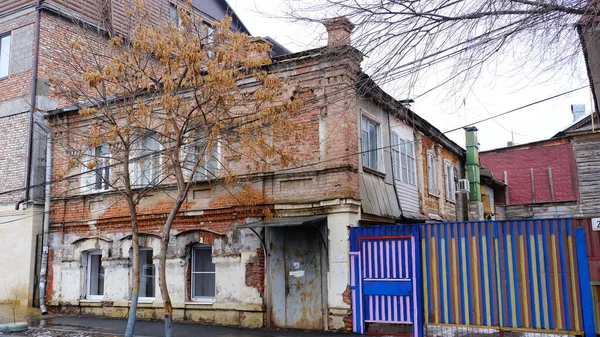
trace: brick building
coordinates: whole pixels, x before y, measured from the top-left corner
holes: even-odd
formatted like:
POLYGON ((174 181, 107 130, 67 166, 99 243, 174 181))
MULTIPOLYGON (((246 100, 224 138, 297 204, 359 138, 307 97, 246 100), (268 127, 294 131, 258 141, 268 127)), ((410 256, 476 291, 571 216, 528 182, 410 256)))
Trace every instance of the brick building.
MULTIPOLYGON (((2 148, 0 155, 0 174, 3 178, 0 183, 0 243, 7 248, 0 258, 0 288, 4 290, 20 284, 24 289, 22 304, 32 305, 36 301, 37 275, 39 271, 39 257, 41 250, 41 239, 44 210, 45 152, 47 135, 43 112, 70 105, 56 91, 51 84, 52 77, 67 72, 60 60, 69 51, 68 43, 79 37, 90 37, 89 31, 82 29, 86 24, 89 29, 95 27, 96 34, 111 29, 120 33, 128 28, 124 22, 123 3, 119 1, 87 0, 83 1, 49 0, 0 0, 0 129, 2 148), (14 265, 23 266, 15 271, 14 265)), ((222 19, 226 12, 233 15, 232 28, 248 33, 244 25, 223 0, 193 2, 206 22, 222 19)), ((175 3, 166 1, 150 1, 154 20, 170 19, 170 9, 175 3)))
MULTIPOLYGON (((239 175, 253 173, 252 188, 262 195, 258 207, 251 211, 236 204, 230 197, 229 186, 199 179, 189 195, 175 223, 168 250, 168 281, 176 319, 251 327, 265 326, 319 330, 350 330, 351 302, 349 298, 349 227, 364 224, 466 219, 465 201, 456 191, 456 181, 464 176, 464 150, 407 107, 407 102, 393 99, 360 71, 361 54, 349 46, 352 24, 343 18, 326 22, 330 39, 328 46, 293 54, 274 44, 274 61, 267 71, 289 76, 291 84, 315 106, 297 122, 306 126, 305 139, 299 144, 290 144, 302 161, 315 164, 293 170, 271 171, 252 169, 230 158, 225 150, 217 154, 227 170, 239 175), (262 219, 261 209, 271 209, 277 216, 269 222, 262 219)), ((114 191, 84 189, 86 174, 76 175, 53 184, 49 240, 48 285, 45 296, 52 308, 66 312, 123 317, 127 315, 131 280, 129 214, 124 202, 114 191)), ((38 96, 35 113, 45 112, 49 122, 77 127, 77 110, 55 91, 49 79, 61 69, 60 55, 68 50, 68 43, 81 36, 103 43, 103 34, 92 36, 81 24, 82 20, 96 28, 126 30, 116 5, 107 11, 102 6, 113 2, 81 2, 75 7, 71 1, 39 1, 0 2, 7 23, 5 32, 12 32, 11 53, 31 51, 33 64, 24 78, 35 79, 38 96), (17 37, 32 35, 28 46, 17 46, 17 37), (34 33, 19 32, 17 27, 27 27, 34 33), (91 18, 87 13, 106 14, 91 18)), ((139 310, 140 317, 159 318, 162 306, 156 271, 160 237, 158 230, 172 201, 164 194, 157 193, 141 200, 142 294, 139 310)), ((197 1, 198 8, 207 20, 219 20, 229 9, 223 0, 211 2, 197 1)), ((27 109, 22 110, 17 125, 10 124, 12 116, 0 125, 19 139, 27 128, 27 109)), ((32 279, 36 272, 33 256, 35 234, 40 232, 41 218, 32 223, 30 271, 24 275, 32 279)), ((7 93, 19 86, 18 74, 11 75, 5 81, 7 93)), ((29 85, 7 99, 19 102, 27 99, 29 85)), ((156 19, 168 11, 170 4, 166 1, 152 10, 156 19)), ((240 20, 234 16, 234 28, 247 32, 240 20)), ((54 179, 62 163, 54 156, 54 179)), ((32 146, 32 152, 42 153, 44 138, 39 146, 32 146)), ((5 160, 15 160, 19 154, 7 155, 5 160)), ((8 207, 22 199, 8 200, 8 207)), ((14 149, 22 151, 26 140, 14 149)), ((20 67, 9 65, 13 72, 20 67)), ((27 63, 27 56, 18 59, 27 63)))
MULTIPOLYGON (((376 224, 411 221, 463 219, 465 207, 456 195, 455 180, 464 175, 463 150, 400 102, 393 99, 373 83, 360 69, 361 54, 349 45, 352 26, 345 18, 325 22, 331 39, 326 47, 275 57, 267 71, 289 77, 290 86, 310 100, 311 108, 297 121, 307 129, 301 142, 289 145, 301 162, 312 164, 291 170, 261 170, 233 160, 225 149, 218 154, 222 168, 236 175, 253 174, 252 187, 262 195, 258 207, 271 209, 277 216, 268 222, 260 214, 238 206, 230 196, 229 186, 199 179, 189 195, 175 223, 168 254, 169 285, 176 319, 251 327, 264 326, 318 330, 350 330, 348 227, 364 223, 376 224), (197 270, 194 261, 204 261, 209 269, 197 270)), ((127 232, 128 211, 120 197, 110 191, 85 192, 77 187, 83 185, 78 177, 55 185, 51 217, 50 251, 51 255, 48 296, 50 305, 69 312, 116 316, 126 316, 130 292, 131 269, 130 260, 131 235, 127 232)), ((162 307, 155 271, 159 242, 158 229, 171 200, 162 193, 143 199, 138 207, 143 215, 140 226, 144 275, 140 317, 160 318, 162 307)), ((76 111, 68 107, 50 112, 52 123, 71 123, 73 128, 77 127, 76 111)))

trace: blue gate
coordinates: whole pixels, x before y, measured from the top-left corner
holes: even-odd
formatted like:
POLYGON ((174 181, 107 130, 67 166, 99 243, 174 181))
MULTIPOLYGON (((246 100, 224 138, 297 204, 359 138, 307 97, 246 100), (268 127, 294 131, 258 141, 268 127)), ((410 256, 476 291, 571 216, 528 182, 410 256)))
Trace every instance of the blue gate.
POLYGON ((355 308, 353 312, 353 330, 360 333, 373 332, 381 332, 390 333, 407 332, 419 337, 421 328, 420 302, 418 273, 419 269, 418 230, 410 226, 385 226, 381 227, 371 227, 351 228, 351 267, 352 277, 351 284, 352 298, 355 308))
POLYGON ((453 333, 461 329, 478 328, 494 331, 499 335, 504 331, 512 331, 595 336, 593 310, 584 310, 593 306, 584 228, 574 227, 572 219, 529 219, 514 221, 484 221, 353 227, 350 231, 351 292, 353 307, 353 331, 358 333, 395 334, 422 336, 424 326, 434 332, 453 333))

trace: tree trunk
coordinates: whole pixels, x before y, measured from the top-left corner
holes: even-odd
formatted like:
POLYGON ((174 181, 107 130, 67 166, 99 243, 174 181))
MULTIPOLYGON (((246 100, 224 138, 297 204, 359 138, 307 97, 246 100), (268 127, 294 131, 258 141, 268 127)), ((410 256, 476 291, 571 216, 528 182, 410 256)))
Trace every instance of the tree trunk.
POLYGON ((139 264, 139 240, 137 216, 135 205, 132 197, 128 195, 127 199, 130 210, 131 218, 132 236, 131 240, 132 244, 132 252, 133 256, 132 263, 132 271, 133 275, 132 286, 131 299, 127 324, 125 335, 125 337, 133 337, 135 326, 139 295, 140 275, 139 264))
POLYGON ((172 304, 167 286, 166 273, 166 261, 171 229, 176 216, 183 202, 184 198, 181 193, 176 202, 171 210, 162 230, 161 237, 161 247, 159 259, 159 285, 164 305, 165 335, 165 337, 172 337, 174 336, 172 312, 173 313, 172 304))
MULTIPOLYGON (((166 279, 166 258, 169 240, 170 224, 169 229, 166 235, 164 235, 165 228, 163 230, 163 236, 161 240, 161 248, 159 260, 159 285, 164 305, 165 335, 165 337, 173 337, 173 329, 172 314, 173 310, 171 301, 170 296, 168 290, 166 279)), ((165 227, 167 227, 166 223, 165 227)))

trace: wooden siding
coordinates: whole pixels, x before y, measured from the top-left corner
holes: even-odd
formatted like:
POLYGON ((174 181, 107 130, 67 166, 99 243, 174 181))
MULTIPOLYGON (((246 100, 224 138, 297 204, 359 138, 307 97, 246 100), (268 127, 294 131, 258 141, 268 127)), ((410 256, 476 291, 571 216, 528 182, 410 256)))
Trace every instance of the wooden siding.
POLYGON ((566 202, 560 202, 544 203, 532 204, 510 205, 505 206, 504 213, 505 219, 516 219, 543 218, 548 218, 571 217, 577 214, 578 208, 578 203, 575 201, 570 201, 566 202))
POLYGON ((600 183, 600 134, 592 134, 587 136, 580 136, 573 138, 572 142, 578 174, 579 182, 580 204, 580 215, 585 216, 600 216, 600 198, 598 198, 598 187, 600 183))
POLYGON ((13 11, 22 7, 31 6, 35 5, 35 1, 33 0, 0 0, 0 15, 5 15, 12 11, 13 11))
POLYGON ((396 197, 393 185, 386 183, 383 177, 368 173, 362 173, 360 176, 360 184, 362 209, 364 213, 374 215, 397 219, 401 218, 401 212, 396 197))
MULTIPOLYGON (((45 3, 49 6, 73 15, 75 17, 84 19, 107 27, 105 28, 113 29, 120 34, 126 34, 129 30, 130 26, 125 13, 125 6, 131 6, 131 2, 126 0, 46 0, 45 3)), ((152 21, 156 23, 169 16, 169 0, 153 0, 146 3, 151 12, 152 21)))

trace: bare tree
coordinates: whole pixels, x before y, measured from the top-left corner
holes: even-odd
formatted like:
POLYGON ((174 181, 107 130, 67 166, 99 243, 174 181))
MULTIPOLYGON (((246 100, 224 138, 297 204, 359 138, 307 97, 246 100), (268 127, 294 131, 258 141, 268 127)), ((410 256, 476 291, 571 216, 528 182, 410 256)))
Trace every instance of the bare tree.
POLYGON ((349 18, 357 27, 352 44, 367 55, 366 70, 380 86, 394 82, 394 88, 406 95, 424 72, 433 69, 438 78, 435 88, 442 85, 451 93, 470 85, 479 75, 485 65, 493 66, 510 58, 517 69, 498 68, 498 72, 514 71, 538 74, 546 72, 547 76, 577 69, 581 49, 575 27, 584 17, 586 22, 594 22, 600 9, 595 0, 430 0, 425 1, 397 0, 286 0, 287 10, 286 17, 294 20, 309 21, 320 21, 328 17, 343 15, 349 18))
POLYGON ((16 324, 16 312, 17 308, 21 305, 21 300, 25 292, 25 288, 21 285, 16 284, 9 288, 4 290, 4 299, 0 300, 0 304, 5 305, 12 311, 13 324, 16 324))
MULTIPOLYGON (((56 141, 61 149, 56 156, 62 175, 68 175, 82 168, 82 185, 79 191, 109 191, 126 201, 131 223, 133 283, 128 325, 125 336, 133 336, 140 284, 139 241, 139 204, 152 192, 162 193, 171 203, 160 232, 159 285, 164 305, 165 336, 173 336, 171 297, 167 288, 166 259, 171 230, 191 187, 199 181, 240 182, 219 160, 216 151, 226 151, 231 158, 243 159, 258 165, 267 163, 285 166, 294 162, 285 145, 287 140, 301 132, 293 119, 301 104, 300 100, 294 100, 293 92, 278 74, 269 74, 264 67, 270 64, 269 45, 230 29, 231 18, 209 25, 205 24, 190 3, 178 8, 176 21, 160 24, 151 23, 149 11, 141 0, 127 11, 132 28, 126 39, 117 35, 106 38, 93 35, 71 43, 71 53, 64 61, 69 71, 53 80, 63 99, 72 99, 78 108, 71 118, 57 118, 51 123, 55 133, 62 135, 56 141)), ((72 190, 59 188, 57 193, 70 194, 72 190)), ((241 200, 241 204, 251 204, 252 200, 241 200)))

